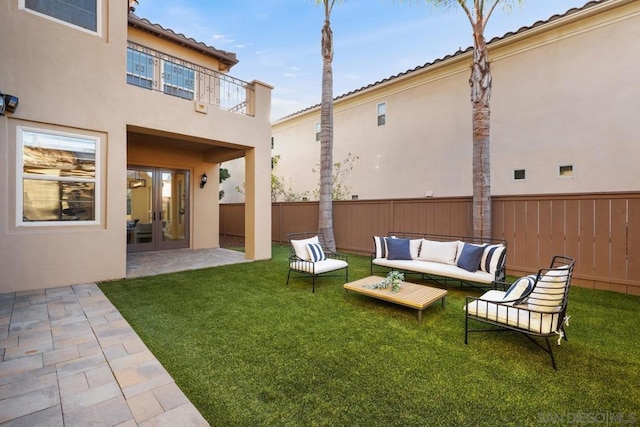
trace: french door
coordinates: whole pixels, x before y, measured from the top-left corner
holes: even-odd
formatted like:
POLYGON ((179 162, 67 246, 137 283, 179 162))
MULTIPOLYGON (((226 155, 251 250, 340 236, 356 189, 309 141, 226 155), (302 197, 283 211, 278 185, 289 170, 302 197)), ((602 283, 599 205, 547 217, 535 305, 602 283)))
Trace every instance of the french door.
POLYGON ((127 173, 127 252, 149 251, 189 247, 189 171, 145 167, 129 166, 127 173))

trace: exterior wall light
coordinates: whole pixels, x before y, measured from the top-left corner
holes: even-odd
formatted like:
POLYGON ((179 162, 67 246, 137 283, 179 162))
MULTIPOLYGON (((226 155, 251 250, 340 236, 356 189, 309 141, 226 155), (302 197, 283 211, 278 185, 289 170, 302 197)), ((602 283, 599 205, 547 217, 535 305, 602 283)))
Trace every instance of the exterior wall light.
POLYGON ((204 188, 207 182, 207 177, 206 173, 204 173, 201 175, 200 188, 204 188))
POLYGON ((15 96, 11 95, 5 94, 0 93, 0 116, 3 116, 5 112, 14 113, 17 107, 19 102, 19 98, 15 96))

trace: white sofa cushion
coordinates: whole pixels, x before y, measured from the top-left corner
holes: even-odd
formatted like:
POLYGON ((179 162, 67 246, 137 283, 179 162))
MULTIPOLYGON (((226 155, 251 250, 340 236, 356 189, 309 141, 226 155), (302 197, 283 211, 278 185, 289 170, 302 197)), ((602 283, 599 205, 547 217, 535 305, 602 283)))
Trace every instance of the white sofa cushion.
POLYGON ((431 274, 444 277, 448 277, 459 280, 466 280, 480 283, 491 284, 495 279, 495 275, 478 270, 472 273, 454 265, 440 263, 429 261, 413 260, 409 261, 405 260, 391 260, 380 258, 371 261, 376 265, 408 271, 412 271, 420 273, 431 274))
POLYGON ((418 259, 424 261, 430 261, 448 264, 455 265, 458 243, 455 241, 449 242, 431 241, 433 240, 422 239, 419 256, 418 259))
POLYGON ((311 260, 310 254, 307 248, 307 244, 312 243, 319 243, 318 235, 307 239, 295 240, 291 240, 291 243, 294 249, 296 256, 301 259, 307 261, 311 260))

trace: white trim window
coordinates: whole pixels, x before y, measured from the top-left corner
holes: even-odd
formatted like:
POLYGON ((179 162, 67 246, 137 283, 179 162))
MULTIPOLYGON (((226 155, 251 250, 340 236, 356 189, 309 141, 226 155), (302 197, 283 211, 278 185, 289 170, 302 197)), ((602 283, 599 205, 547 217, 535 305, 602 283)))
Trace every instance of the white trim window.
POLYGON ((384 103, 381 103, 377 104, 377 124, 378 126, 382 126, 386 124, 386 103, 382 102, 384 103))
POLYGON ((16 217, 18 226, 73 224, 97 224, 100 220, 100 138, 91 136, 17 126, 17 190, 16 217))
POLYGON ((128 48, 127 51, 127 83, 149 89, 153 89, 155 61, 154 57, 146 53, 134 49, 128 48))
POLYGON ((20 0, 19 8, 57 22, 96 34, 101 34, 102 6, 102 0, 20 0))
POLYGON ((194 100, 195 74, 194 70, 181 65, 165 61, 164 60, 162 76, 163 80, 163 87, 164 93, 190 100, 194 100))
POLYGON ((321 141, 321 123, 319 122, 318 121, 315 125, 315 140, 317 141, 321 141))

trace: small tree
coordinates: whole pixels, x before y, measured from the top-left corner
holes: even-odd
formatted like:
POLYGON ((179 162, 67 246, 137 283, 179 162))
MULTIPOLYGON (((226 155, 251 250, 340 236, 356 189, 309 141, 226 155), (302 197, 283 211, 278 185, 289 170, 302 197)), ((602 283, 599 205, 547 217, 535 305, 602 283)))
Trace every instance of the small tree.
MULTIPOLYGON (((355 162, 360 158, 349 152, 347 156, 343 161, 334 162, 333 166, 332 185, 332 200, 343 200, 348 199, 351 193, 351 187, 346 185, 346 181, 354 167, 355 162)), ((314 191, 314 196, 318 199, 320 191, 318 189, 314 191)), ((312 172, 318 172, 318 169, 313 168, 312 172)))
MULTIPOLYGON (((229 178, 230 178, 230 174, 227 168, 220 168, 219 173, 219 184, 222 184, 223 181, 229 178)), ((219 190, 219 200, 223 200, 221 199, 223 198, 225 193, 224 190, 219 190)))
MULTIPOLYGON (((278 202, 279 200, 288 201, 299 201, 308 196, 308 192, 300 193, 294 193, 291 188, 292 187, 286 188, 285 183, 285 177, 278 177, 275 172, 281 155, 276 155, 271 158, 271 199, 272 203, 278 202)), ((240 186, 236 186, 235 190, 241 194, 245 195, 245 185, 244 183, 240 186)))

